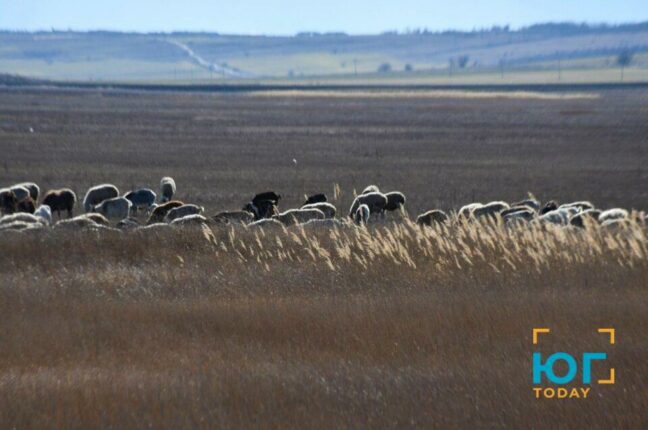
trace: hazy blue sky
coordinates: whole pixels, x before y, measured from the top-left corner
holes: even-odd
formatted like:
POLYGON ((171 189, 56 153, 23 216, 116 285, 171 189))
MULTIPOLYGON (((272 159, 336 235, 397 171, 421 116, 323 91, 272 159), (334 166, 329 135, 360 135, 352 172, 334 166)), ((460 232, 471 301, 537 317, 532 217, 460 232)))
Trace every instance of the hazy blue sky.
POLYGON ((390 1, 374 0, 230 0, 226 1, 206 0, 184 0, 180 1, 148 0, 0 0, 0 29, 99 29, 147 31, 200 30, 228 33, 261 34, 293 34, 300 31, 342 31, 355 34, 377 33, 385 30, 427 27, 432 30, 451 29, 467 29, 489 27, 495 24, 516 27, 547 21, 606 22, 612 23, 648 21, 648 0, 394 0, 390 1))

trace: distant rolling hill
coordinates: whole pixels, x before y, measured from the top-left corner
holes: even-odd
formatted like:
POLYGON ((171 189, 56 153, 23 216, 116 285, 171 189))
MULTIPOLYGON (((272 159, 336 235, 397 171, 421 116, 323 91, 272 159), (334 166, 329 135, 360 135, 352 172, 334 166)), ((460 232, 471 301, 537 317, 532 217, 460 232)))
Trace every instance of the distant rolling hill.
POLYGON ((492 73, 516 71, 541 71, 558 67, 567 70, 613 68, 619 51, 628 50, 634 54, 631 66, 636 69, 633 76, 643 76, 648 68, 648 23, 613 26, 593 26, 569 24, 542 24, 515 31, 502 28, 469 32, 413 32, 406 34, 387 33, 379 35, 359 36, 305 33, 290 37, 221 35, 213 33, 174 33, 154 34, 56 31, 48 32, 0 32, 0 73, 45 79, 86 81, 90 80, 170 82, 253 79, 282 79, 375 77, 440 75, 492 73))

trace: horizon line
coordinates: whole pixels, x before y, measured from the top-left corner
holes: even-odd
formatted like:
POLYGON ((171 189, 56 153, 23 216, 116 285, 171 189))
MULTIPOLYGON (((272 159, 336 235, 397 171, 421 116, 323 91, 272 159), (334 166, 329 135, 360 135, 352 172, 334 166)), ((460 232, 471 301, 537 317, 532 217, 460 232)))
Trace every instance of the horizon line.
POLYGON ((529 25, 513 26, 509 24, 494 24, 489 27, 474 27, 470 30, 457 28, 435 29, 424 27, 407 27, 403 29, 389 29, 374 33, 357 33, 334 30, 319 31, 313 30, 304 30, 293 33, 223 33, 216 30, 184 30, 180 29, 168 30, 140 30, 97 28, 71 28, 63 29, 52 27, 48 29, 38 29, 0 28, 0 33, 108 33, 145 35, 150 34, 178 34, 182 33, 209 34, 224 36, 259 37, 294 37, 311 35, 316 36, 343 36, 372 36, 395 35, 435 34, 452 33, 476 33, 494 31, 521 32, 538 26, 549 25, 563 25, 582 26, 594 29, 612 29, 627 26, 636 26, 648 24, 648 19, 639 21, 614 22, 572 21, 540 21, 529 25))

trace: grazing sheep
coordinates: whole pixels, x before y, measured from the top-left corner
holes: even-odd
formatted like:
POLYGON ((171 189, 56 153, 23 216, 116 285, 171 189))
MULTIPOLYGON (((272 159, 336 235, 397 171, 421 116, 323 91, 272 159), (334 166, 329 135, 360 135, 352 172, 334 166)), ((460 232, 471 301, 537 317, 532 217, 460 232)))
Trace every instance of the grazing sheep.
POLYGON ((247 203, 241 210, 247 211, 254 214, 255 220, 270 218, 275 215, 280 214, 274 201, 270 200, 259 200, 256 205, 252 202, 247 203))
POLYGON ((472 212, 472 216, 476 218, 488 217, 494 220, 495 216, 503 211, 510 208, 506 202, 500 201, 493 201, 475 208, 472 212))
POLYGON ((131 201, 123 197, 113 197, 115 198, 110 198, 103 201, 98 205, 93 208, 93 211, 102 215, 109 219, 120 220, 127 218, 130 213, 132 204, 131 201))
POLYGON ((174 179, 170 177, 162 177, 160 184, 160 189, 161 193, 160 202, 165 203, 171 201, 171 200, 175 194, 176 190, 176 185, 174 179))
POLYGON ((199 225, 207 225, 207 219, 203 216, 199 214, 190 214, 172 220, 169 225, 176 226, 199 225))
POLYGON ((47 205, 40 205, 34 212, 35 216, 40 218, 45 221, 48 225, 52 225, 52 215, 51 208, 47 205))
POLYGON ((588 223, 594 224, 598 223, 598 218, 602 211, 595 209, 589 209, 584 211, 583 211, 572 216, 569 221, 569 224, 578 227, 582 228, 586 228, 588 223))
POLYGON ((174 201, 169 201, 165 203, 158 205, 151 213, 147 221, 147 225, 158 223, 162 223, 165 217, 169 211, 175 208, 185 205, 185 203, 181 201, 176 200, 174 201))
POLYGON ((541 208, 539 214, 542 215, 555 210, 558 209, 558 205, 555 201, 551 200, 550 200, 541 208))
POLYGON ((8 189, 0 189, 0 211, 4 214, 13 214, 17 209, 18 200, 14 192, 7 188, 8 189))
POLYGON ((99 227, 102 226, 89 217, 82 215, 76 217, 62 220, 59 220, 54 226, 55 229, 75 229, 95 227, 99 227))
POLYGON ((568 225, 571 217, 580 211, 576 208, 564 208, 560 209, 556 209, 545 213, 538 218, 542 222, 548 222, 554 224, 564 225, 568 225))
POLYGON ((361 195, 365 194, 374 193, 378 193, 380 192, 379 188, 375 185, 368 185, 361 193, 361 195))
POLYGON ((68 218, 72 218, 73 214, 73 210, 76 202, 76 195, 72 190, 65 188, 51 191, 46 192, 43 198, 42 204, 49 206, 53 212, 57 213, 59 220, 61 217, 61 211, 66 211, 68 215, 68 218))
POLYGON ((325 194, 321 193, 320 194, 316 194, 309 196, 303 204, 302 207, 313 204, 327 202, 327 197, 325 194))
POLYGON ((282 227, 285 225, 276 219, 272 218, 264 218, 266 219, 261 219, 253 222, 247 225, 247 227, 282 227))
POLYGON ((137 219, 129 217, 121 220, 116 224, 116 228, 125 230, 139 228, 140 224, 137 219))
POLYGON ((137 231, 167 231, 172 229, 171 225, 166 223, 163 223, 157 222, 155 223, 150 224, 143 226, 141 226, 135 229, 137 231))
POLYGON ((518 224, 529 221, 533 220, 536 216, 536 211, 529 207, 525 207, 525 208, 511 212, 501 215, 505 212, 499 213, 506 225, 514 224, 518 224))
POLYGON ((82 215, 78 216, 80 217, 84 217, 89 219, 100 225, 106 226, 110 226, 110 222, 108 218, 104 215, 100 213, 90 213, 82 215))
POLYGON ((581 212, 586 210, 593 209, 594 209, 594 205, 590 202, 586 201, 578 201, 576 202, 567 203, 559 205, 559 209, 562 208, 578 208, 581 212))
POLYGON ((628 211, 624 209, 620 208, 609 209, 604 211, 599 215, 598 219, 599 223, 603 224, 605 222, 609 220, 616 219, 627 219, 629 215, 628 211))
POLYGON ((86 213, 94 211, 94 207, 97 206, 104 201, 110 199, 115 198, 119 196, 119 191, 116 186, 109 184, 103 184, 92 187, 88 190, 84 198, 83 204, 86 213))
POLYGON ((371 212, 369 206, 366 204, 360 204, 356 210, 353 217, 354 222, 358 225, 366 225, 369 220, 371 212))
POLYGON ((270 201, 277 205, 282 196, 272 191, 265 192, 259 193, 254 196, 252 200, 252 204, 258 207, 261 202, 266 201, 270 201))
POLYGON ((633 224, 630 220, 626 218, 609 218, 601 223, 601 228, 613 231, 622 230, 629 228, 633 224))
POLYGON ((136 214, 139 208, 143 208, 149 210, 154 203, 155 205, 156 195, 151 189, 145 188, 136 190, 125 193, 124 197, 132 202, 132 208, 133 214, 136 214))
POLYGON ((510 205, 512 207, 510 208, 524 206, 532 209, 536 212, 540 210, 540 202, 534 199, 529 198, 531 199, 527 199, 516 202, 510 205))
POLYGON ((370 214, 376 213, 380 213, 384 209, 387 204, 387 197, 383 194, 379 192, 371 192, 366 194, 362 194, 356 197, 353 202, 349 212, 349 217, 354 219, 356 212, 361 205, 364 204, 369 208, 370 214))
POLYGON ((44 225, 41 223, 34 223, 22 221, 17 221, 0 224, 0 231, 5 232, 12 231, 21 232, 30 230, 41 229, 44 225))
POLYGON ((22 187, 27 189, 31 198, 35 201, 39 201, 38 200, 40 193, 40 189, 38 185, 32 182, 26 182, 24 183, 16 184, 11 188, 16 187, 22 187))
POLYGON ((248 211, 243 210, 239 211, 224 211, 216 214, 210 218, 216 223, 228 224, 233 223, 248 224, 254 220, 254 215, 248 211))
POLYGON ((301 209, 317 209, 323 212, 326 218, 334 218, 336 214, 336 210, 335 206, 327 202, 321 202, 317 203, 314 203, 302 206, 301 209))
POLYGON ((28 197, 18 202, 16 210, 19 212, 29 213, 33 213, 36 209, 36 202, 30 197, 32 196, 26 196, 28 197))
POLYGON ((321 210, 317 209, 306 209, 303 208, 299 209, 291 209, 274 216, 272 218, 279 221, 285 225, 291 225, 303 223, 313 219, 325 219, 325 214, 321 210))
POLYGON ((306 228, 321 228, 342 227, 346 227, 352 225, 344 220, 335 219, 331 218, 325 219, 316 219, 310 220, 300 225, 306 228))
POLYGON ((45 220, 39 217, 32 214, 19 212, 13 214, 2 216, 0 219, 0 224, 7 224, 15 222, 34 223, 45 223, 45 220))
POLYGON ((184 217, 188 215, 200 214, 203 212, 203 208, 199 206, 192 204, 186 204, 181 206, 173 208, 169 210, 164 219, 166 223, 169 223, 176 219, 184 217))
MULTIPOLYGON (((79 215, 72 218, 67 218, 68 224, 63 223, 62 225, 76 225, 95 224, 106 227, 110 225, 110 221, 104 216, 98 213, 90 212, 90 213, 79 215)), ((67 220, 59 220, 55 225, 61 224, 61 222, 67 220)))
POLYGON ((449 218, 447 214, 443 210, 433 209, 435 210, 430 210, 419 215, 416 220, 416 224, 423 226, 432 226, 434 223, 439 224, 443 224, 447 222, 449 218))
POLYGON ((14 193, 16 197, 18 202, 20 202, 29 197, 30 197, 30 193, 29 189, 23 186, 19 185, 15 185, 10 187, 10 190, 14 193))
POLYGON ((459 216, 460 216, 467 219, 471 217, 473 211, 478 208, 484 205, 483 204, 478 202, 477 202, 473 203, 472 203, 462 206, 459 211, 459 216))
POLYGON ((530 211, 536 212, 531 206, 521 205, 517 206, 513 206, 500 212, 500 216, 503 218, 510 214, 512 214, 518 212, 527 211, 532 210, 530 211))
POLYGON ((406 200, 405 196, 403 193, 396 191, 390 192, 384 194, 387 199, 387 203, 384 208, 384 211, 395 211, 400 209, 404 207, 406 200))

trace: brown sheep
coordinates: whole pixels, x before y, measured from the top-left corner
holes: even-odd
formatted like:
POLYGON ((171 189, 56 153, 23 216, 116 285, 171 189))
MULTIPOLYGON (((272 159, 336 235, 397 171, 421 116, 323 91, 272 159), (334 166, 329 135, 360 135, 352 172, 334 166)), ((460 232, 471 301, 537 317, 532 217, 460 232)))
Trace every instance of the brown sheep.
POLYGON ((76 202, 76 195, 71 189, 63 188, 64 189, 49 190, 44 196, 41 204, 48 205, 53 213, 56 212, 60 220, 61 217, 61 212, 66 211, 69 219, 73 217, 73 213, 76 202))
POLYGON ((0 211, 4 214, 12 214, 16 212, 17 208, 18 200, 14 192, 9 189, 2 189, 0 192, 0 211))
POLYGON ((36 204, 30 195, 17 204, 17 212, 20 212, 32 214, 35 212, 36 208, 36 204))
POLYGON ((147 225, 163 222, 165 217, 170 210, 184 205, 186 203, 176 200, 174 200, 158 205, 152 212, 147 222, 147 225))

